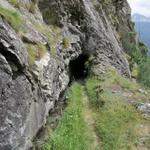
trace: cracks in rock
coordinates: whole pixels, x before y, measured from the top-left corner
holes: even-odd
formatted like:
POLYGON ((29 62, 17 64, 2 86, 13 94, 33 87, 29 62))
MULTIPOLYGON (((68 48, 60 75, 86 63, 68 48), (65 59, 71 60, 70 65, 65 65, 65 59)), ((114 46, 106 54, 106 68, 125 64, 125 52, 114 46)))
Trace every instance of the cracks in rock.
POLYGON ((24 67, 20 64, 18 59, 16 55, 15 57, 15 54, 11 53, 8 49, 12 48, 14 47, 8 47, 10 48, 5 47, 1 42, 0 44, 0 54, 2 54, 8 63, 8 64, 12 70, 12 79, 15 80, 18 76, 23 75, 24 75, 31 85, 32 86, 32 90, 34 90, 34 83, 31 78, 31 76, 29 72, 30 71, 27 71, 25 67, 24 67))
POLYGON ((59 96, 59 100, 57 101, 55 101, 55 107, 49 111, 49 115, 47 119, 48 120, 45 126, 41 127, 33 139, 33 148, 38 149, 40 149, 42 144, 46 141, 44 140, 47 139, 49 135, 49 131, 51 130, 55 130, 61 117, 62 117, 63 112, 66 107, 67 103, 67 96, 66 98, 67 89, 65 89, 65 90, 61 92, 59 96))

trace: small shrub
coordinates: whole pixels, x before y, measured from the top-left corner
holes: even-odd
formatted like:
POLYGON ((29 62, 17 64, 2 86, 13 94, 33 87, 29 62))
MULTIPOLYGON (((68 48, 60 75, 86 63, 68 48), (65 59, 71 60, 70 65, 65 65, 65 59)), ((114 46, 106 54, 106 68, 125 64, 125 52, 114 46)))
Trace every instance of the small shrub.
POLYGON ((138 46, 134 44, 130 44, 129 47, 130 48, 129 55, 131 56, 132 60, 131 59, 132 63, 135 62, 133 63, 137 62, 135 63, 140 64, 142 63, 144 58, 146 55, 142 53, 141 48, 140 50, 140 46, 139 48, 138 46))

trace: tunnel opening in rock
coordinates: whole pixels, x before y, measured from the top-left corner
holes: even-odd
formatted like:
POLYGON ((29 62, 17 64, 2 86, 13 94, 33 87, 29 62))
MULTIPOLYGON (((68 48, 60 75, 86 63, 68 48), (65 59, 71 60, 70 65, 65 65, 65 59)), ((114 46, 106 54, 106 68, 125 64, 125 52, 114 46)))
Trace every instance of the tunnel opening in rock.
POLYGON ((80 56, 75 59, 71 61, 70 62, 69 66, 70 70, 70 76, 71 80, 81 80, 85 79, 88 75, 89 72, 87 64, 89 57, 89 55, 85 54, 81 54, 80 56))

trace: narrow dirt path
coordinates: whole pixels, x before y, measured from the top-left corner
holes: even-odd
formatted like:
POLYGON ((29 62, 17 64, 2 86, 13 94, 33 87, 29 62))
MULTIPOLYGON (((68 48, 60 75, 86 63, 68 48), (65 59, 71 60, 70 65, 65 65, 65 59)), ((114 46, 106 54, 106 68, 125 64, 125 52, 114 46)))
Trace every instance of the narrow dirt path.
POLYGON ((146 147, 145 143, 144 142, 146 139, 150 137, 150 127, 149 122, 142 122, 144 123, 140 124, 140 129, 141 127, 140 131, 141 129, 140 133, 141 131, 139 144, 137 147, 137 150, 150 150, 150 148, 146 147))
POLYGON ((100 143, 99 138, 96 133, 95 129, 94 125, 95 127, 95 122, 93 117, 94 115, 90 107, 89 101, 87 96, 84 91, 85 91, 84 88, 84 86, 82 86, 83 89, 82 92, 83 90, 82 94, 82 98, 84 110, 84 115, 85 121, 87 125, 89 133, 89 135, 91 139, 92 146, 94 150, 100 150, 100 143))

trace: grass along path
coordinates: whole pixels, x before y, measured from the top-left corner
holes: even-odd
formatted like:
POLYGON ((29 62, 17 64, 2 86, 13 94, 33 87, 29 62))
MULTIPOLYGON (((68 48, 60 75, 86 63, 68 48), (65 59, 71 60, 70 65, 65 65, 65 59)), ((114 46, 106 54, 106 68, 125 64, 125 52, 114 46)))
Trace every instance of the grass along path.
POLYGON ((68 104, 60 120, 56 129, 52 132, 47 141, 44 145, 42 150, 150 150, 150 120, 143 120, 141 113, 136 110, 134 106, 131 105, 131 100, 138 101, 147 101, 147 96, 139 92, 140 86, 133 82, 120 76, 114 72, 109 72, 104 75, 99 77, 89 78, 86 82, 85 88, 78 83, 73 83, 69 91, 69 95, 68 104))
POLYGON ((94 113, 96 132, 101 142, 102 150, 150 150, 150 120, 146 120, 142 117, 141 112, 137 111, 131 102, 143 102, 148 101, 149 96, 139 92, 140 86, 138 84, 120 76, 114 71, 110 71, 99 77, 95 77, 89 78, 86 82, 86 90, 92 110, 94 113))
POLYGON ((90 105, 87 95, 85 93, 83 85, 82 87, 82 99, 84 110, 84 118, 87 125, 88 131, 88 133, 91 139, 91 144, 93 145, 93 149, 96 150, 100 150, 100 143, 99 138, 96 133, 95 128, 95 121, 93 117, 94 117, 94 115, 90 107, 90 105))
POLYGON ((98 147, 98 138, 96 135, 94 128, 94 121, 91 110, 90 110, 89 106, 88 99, 84 92, 84 88, 78 83, 74 83, 71 87, 69 92, 69 96, 68 105, 61 118, 57 127, 53 133, 52 133, 47 141, 43 146, 42 150, 99 150, 98 147))

